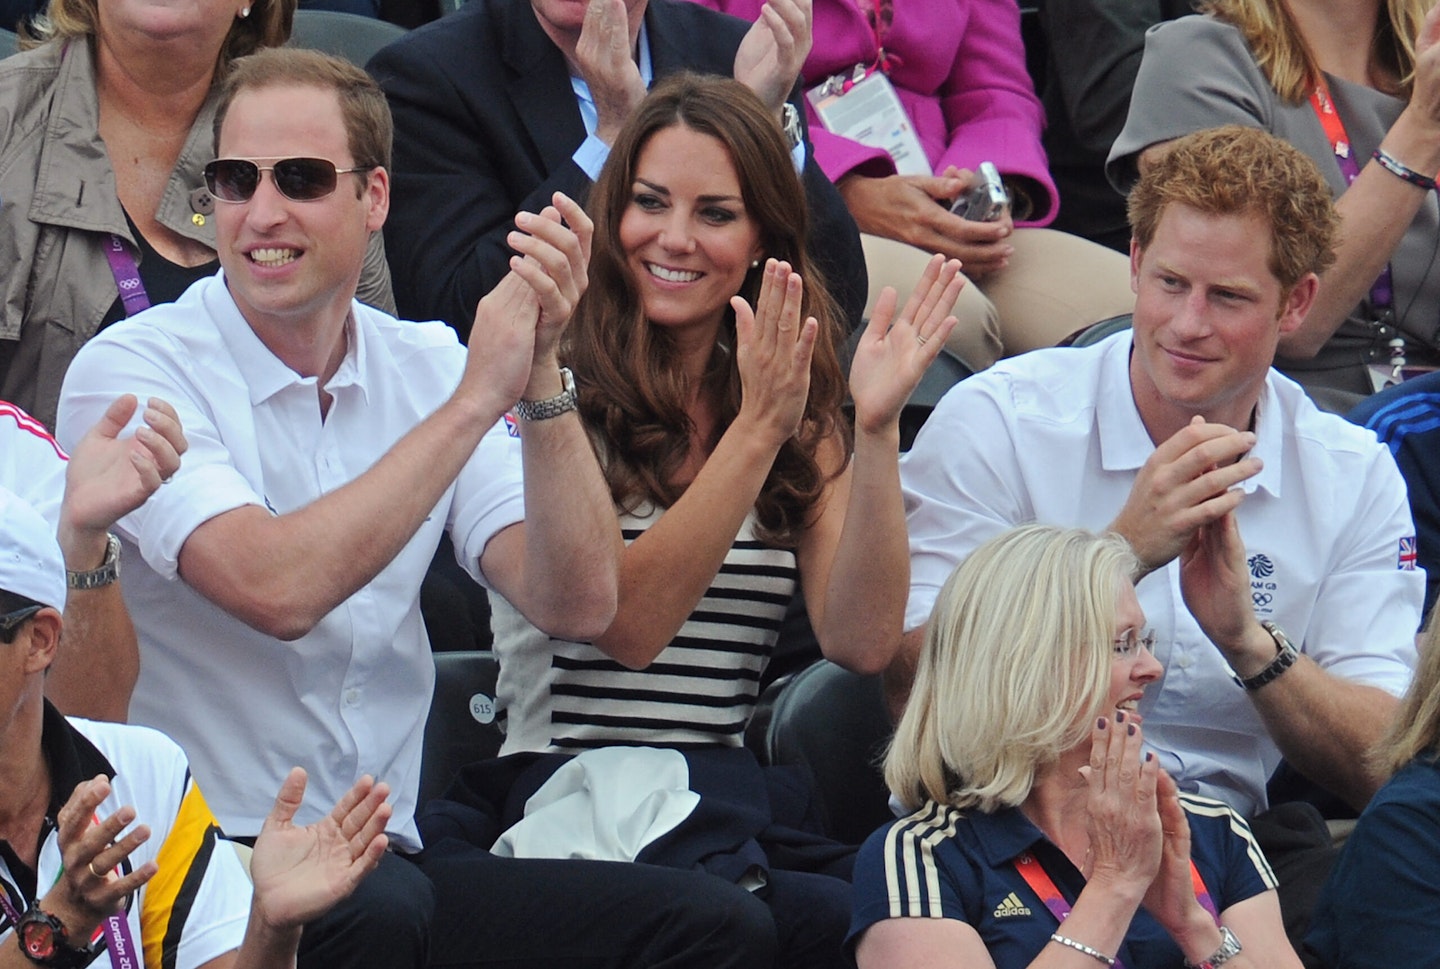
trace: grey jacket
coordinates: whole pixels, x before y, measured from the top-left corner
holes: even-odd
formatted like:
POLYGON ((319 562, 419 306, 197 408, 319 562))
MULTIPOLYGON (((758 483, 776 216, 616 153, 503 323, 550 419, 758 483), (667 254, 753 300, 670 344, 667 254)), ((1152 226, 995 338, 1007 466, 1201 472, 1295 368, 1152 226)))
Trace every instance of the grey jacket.
MULTIPOLYGON (((0 62, 0 399, 10 400, 53 428, 62 379, 74 354, 95 332, 119 294, 103 249, 113 233, 135 244, 116 192, 114 174, 98 128, 98 106, 91 44, 56 41, 0 62)), ((195 120, 156 213, 157 221, 183 236, 215 248, 214 220, 192 210, 190 193, 203 186, 202 168, 213 156, 212 129, 217 100, 212 93, 195 120)), ((357 295, 361 300, 393 313, 393 301, 381 234, 373 235, 357 295)))

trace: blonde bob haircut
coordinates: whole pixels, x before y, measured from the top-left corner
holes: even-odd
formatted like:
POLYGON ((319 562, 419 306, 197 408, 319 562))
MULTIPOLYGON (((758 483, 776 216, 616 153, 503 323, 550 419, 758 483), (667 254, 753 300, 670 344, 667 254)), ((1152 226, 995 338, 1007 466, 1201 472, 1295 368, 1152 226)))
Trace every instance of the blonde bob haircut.
POLYGON ((1119 593, 1138 565, 1132 549, 1120 536, 1030 523, 998 536, 980 546, 960 564, 942 588, 928 625, 912 692, 885 759, 885 779, 892 792, 911 811, 927 800, 986 813, 1021 804, 1031 789, 1037 770, 1083 742, 1107 703, 1119 593))
MULTIPOLYGON (((1236 27, 1243 35, 1259 68, 1282 99, 1296 105, 1308 99, 1321 73, 1313 52, 1305 41, 1286 0, 1206 0, 1200 10, 1236 27)), ((1374 36, 1370 40, 1371 59, 1386 69, 1395 79, 1395 86, 1386 92, 1408 100, 1412 96, 1416 58, 1415 41, 1432 0, 1386 0, 1381 6, 1374 36)))
POLYGON ((1391 730, 1373 752, 1371 762, 1379 780, 1385 780, 1413 759, 1423 756, 1432 761, 1440 758, 1440 624, 1433 612, 1420 645, 1420 658, 1413 680, 1401 704, 1391 730))

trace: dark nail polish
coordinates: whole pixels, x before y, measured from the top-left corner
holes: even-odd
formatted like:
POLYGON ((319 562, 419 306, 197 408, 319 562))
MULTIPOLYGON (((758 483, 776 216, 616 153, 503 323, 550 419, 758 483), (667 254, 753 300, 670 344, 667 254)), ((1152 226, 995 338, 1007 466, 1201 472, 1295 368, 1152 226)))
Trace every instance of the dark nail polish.
POLYGON ((1127 730, 1127 734, 1130 736, 1135 736, 1137 728, 1133 723, 1128 725, 1127 730))
POLYGON ((1125 711, 1118 711, 1116 715, 1116 723, 1124 723, 1126 719, 1125 711))
POLYGON ((1097 729, 1102 730, 1106 729, 1108 725, 1105 717, 1101 717, 1097 719, 1096 725, 1097 729))

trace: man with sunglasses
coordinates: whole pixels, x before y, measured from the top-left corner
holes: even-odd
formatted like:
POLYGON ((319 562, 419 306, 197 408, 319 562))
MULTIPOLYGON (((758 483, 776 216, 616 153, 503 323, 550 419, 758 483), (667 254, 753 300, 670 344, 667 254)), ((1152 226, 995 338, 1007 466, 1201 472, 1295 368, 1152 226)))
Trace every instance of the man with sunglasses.
POLYGON ((251 861, 254 890, 231 845, 224 841, 179 748, 167 737, 146 728, 66 718, 45 698, 44 681, 60 647, 68 594, 65 563, 49 523, 17 495, 0 487, 0 690, 6 715, 0 725, 0 967, 140 966, 168 966, 174 969, 225 969, 237 965, 279 969, 292 965, 302 925, 350 892, 384 853, 387 786, 364 777, 318 822, 305 829, 289 823, 305 791, 305 773, 289 771, 265 822, 251 861))
POLYGON ((14 491, 43 514, 56 532, 65 558, 70 594, 67 601, 65 648, 58 653, 46 682, 46 694, 65 714, 124 722, 139 663, 134 629, 119 590, 120 545, 109 533, 116 520, 138 506, 177 470, 186 441, 172 407, 155 398, 143 409, 143 422, 134 434, 121 433, 139 405, 132 395, 121 395, 79 443, 74 453, 68 456, 40 422, 13 404, 0 400, 0 487, 14 491), (107 676, 95 677, 95 668, 107 669, 107 676))
MULTIPOLYGON (((922 627, 944 574, 985 537, 1024 520, 1114 530, 1129 539, 1144 567, 1135 591, 1158 637, 1157 654, 1166 674, 1140 704, 1147 742, 1182 788, 1225 801, 1249 821, 1277 874, 1286 929, 1298 947, 1334 852, 1313 798, 1334 814, 1362 808, 1378 786, 1367 753, 1383 734, 1411 677, 1424 587, 1404 485, 1391 455, 1370 434, 1316 408, 1301 387, 1271 368, 1279 338, 1301 324, 1333 259, 1338 223, 1330 191, 1314 163, 1292 146, 1256 129, 1228 126, 1178 139, 1167 156, 1147 168, 1129 199, 1134 327, 1089 347, 1037 351, 964 381, 943 398, 902 463, 913 569, 907 624, 922 627)), ((902 661, 890 672, 896 686, 914 670, 902 661)), ((901 654, 913 662, 916 629, 901 654)))
POLYGON ((478 338, 467 353, 447 326, 398 321, 353 299, 370 233, 382 226, 388 209, 390 122, 383 94, 363 71, 313 51, 274 49, 238 61, 222 89, 216 124, 216 162, 208 167, 222 273, 192 286, 180 300, 107 329, 80 352, 63 389, 58 438, 72 441, 119 392, 172 400, 191 445, 179 473, 117 526, 133 561, 124 591, 141 638, 141 671, 131 708, 132 720, 160 728, 182 744, 217 816, 231 835, 257 835, 273 791, 292 762, 310 763, 315 798, 297 813, 306 822, 365 773, 388 779, 395 789, 389 852, 354 897, 304 933, 301 966, 415 966, 424 965, 433 900, 430 881, 402 855, 421 848, 415 821, 422 737, 435 675, 417 599, 420 581, 447 528, 464 567, 557 636, 586 638, 603 630, 613 617, 620 539, 607 489, 574 407, 573 384, 555 361, 558 339, 585 284, 591 225, 578 205, 560 195, 540 214, 519 219, 510 274, 476 308, 478 338))

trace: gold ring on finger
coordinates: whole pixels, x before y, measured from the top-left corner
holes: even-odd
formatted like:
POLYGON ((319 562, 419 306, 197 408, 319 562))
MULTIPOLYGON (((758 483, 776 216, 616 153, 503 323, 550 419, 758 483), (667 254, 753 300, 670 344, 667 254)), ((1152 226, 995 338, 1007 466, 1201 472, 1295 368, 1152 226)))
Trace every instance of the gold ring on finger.
POLYGON ((924 335, 917 334, 916 339, 919 345, 923 347, 927 344, 927 339, 924 335))
POLYGON ((106 876, 102 873, 97 871, 94 867, 93 860, 87 863, 87 868, 92 876, 103 881, 106 876))

